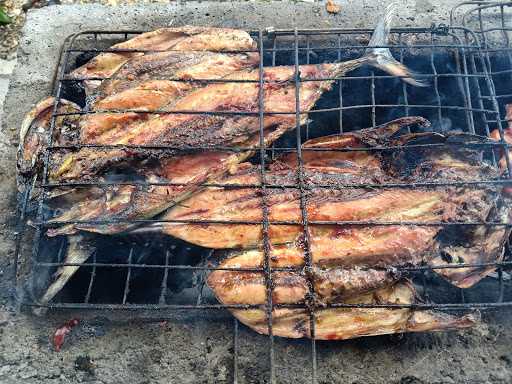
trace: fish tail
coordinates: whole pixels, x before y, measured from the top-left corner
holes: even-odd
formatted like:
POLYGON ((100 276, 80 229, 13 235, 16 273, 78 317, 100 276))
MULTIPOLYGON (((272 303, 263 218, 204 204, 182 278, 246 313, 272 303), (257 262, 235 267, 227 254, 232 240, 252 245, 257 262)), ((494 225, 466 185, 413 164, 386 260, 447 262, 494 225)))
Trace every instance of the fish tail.
MULTIPOLYGON (((50 285, 42 297, 38 300, 38 304, 44 305, 41 307, 36 307, 33 312, 37 315, 40 315, 44 313, 46 308, 43 306, 47 304, 52 300, 79 268, 79 265, 74 265, 72 266, 61 266, 55 274, 56 278, 50 285)), ((84 236, 69 236, 69 244, 64 263, 82 264, 84 262, 89 258, 94 251, 85 240, 84 236)))
POLYGON ((427 82, 418 80, 415 73, 398 61, 393 57, 389 48, 384 48, 388 43, 391 25, 398 2, 390 2, 386 8, 386 12, 384 16, 378 23, 371 38, 362 60, 368 64, 384 71, 394 76, 398 76, 406 83, 416 86, 428 86, 427 82))
POLYGON ((459 317, 444 313, 431 311, 413 311, 413 312, 406 325, 405 332, 428 332, 469 328, 477 325, 480 319, 480 314, 477 312, 467 314, 459 317))

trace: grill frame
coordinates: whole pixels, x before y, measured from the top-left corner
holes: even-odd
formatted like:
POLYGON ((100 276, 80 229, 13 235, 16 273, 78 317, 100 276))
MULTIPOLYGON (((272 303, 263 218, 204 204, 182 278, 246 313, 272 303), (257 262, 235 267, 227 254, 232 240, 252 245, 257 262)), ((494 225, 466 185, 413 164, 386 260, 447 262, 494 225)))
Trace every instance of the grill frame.
MULTIPOLYGON (((272 328, 272 309, 280 307, 303 308, 305 305, 277 305, 272 302, 272 272, 291 269, 270 267, 270 244, 268 230, 269 224, 299 224, 304 228, 306 269, 312 269, 307 229, 309 224, 388 225, 504 225, 512 228, 512 223, 446 223, 388 222, 320 222, 308 220, 306 208, 307 201, 301 153, 302 133, 303 128, 298 123, 296 127, 296 148, 264 148, 263 143, 263 116, 273 112, 265 112, 262 98, 264 38, 270 36, 292 36, 294 41, 293 53, 295 57, 295 82, 296 90, 300 89, 299 60, 299 37, 311 34, 368 34, 372 31, 366 29, 302 30, 291 30, 253 31, 258 37, 258 49, 260 54, 259 77, 260 95, 259 99, 260 145, 251 149, 260 152, 261 177, 265 180, 266 151, 296 151, 299 161, 298 187, 301 194, 301 203, 302 219, 300 223, 284 221, 276 222, 268 220, 268 208, 266 202, 267 188, 280 188, 284 186, 270 185, 264 183, 251 186, 262 189, 263 209, 263 220, 255 222, 243 221, 242 224, 261 224, 263 232, 265 261, 263 269, 228 269, 232 270, 265 272, 268 300, 266 305, 269 333, 270 382, 275 382, 274 354, 272 328)), ((472 113, 500 115, 498 109, 490 110, 481 105, 477 108, 472 108, 469 82, 476 78, 477 90, 482 95, 479 79, 483 79, 489 90, 489 99, 493 107, 497 108, 497 102, 493 95, 493 82, 487 71, 485 58, 481 53, 479 44, 471 45, 470 40, 477 41, 475 34, 469 29, 462 27, 441 27, 428 28, 410 28, 393 30, 393 34, 422 33, 431 33, 433 43, 435 36, 449 36, 460 41, 459 45, 432 45, 427 48, 456 48, 462 55, 464 73, 458 75, 463 79, 470 107, 461 107, 466 112, 470 132, 475 130, 472 113), (472 63, 466 55, 473 60, 480 59, 483 72, 475 74, 468 70, 472 63), (458 34, 464 34, 465 42, 460 38, 458 34)), ((167 280, 167 272, 173 269, 205 270, 220 269, 215 267, 210 267, 203 263, 197 266, 168 264, 170 255, 167 251, 165 265, 149 265, 133 263, 133 247, 128 254, 127 263, 96 263, 93 254, 93 263, 77 264, 93 268, 87 296, 90 298, 96 268, 107 267, 119 267, 128 269, 122 304, 75 303, 51 303, 40 305, 30 299, 20 302, 22 306, 58 309, 87 309, 100 310, 107 309, 136 310, 173 310, 241 308, 261 307, 262 306, 210 304, 192 305, 152 304, 133 304, 127 303, 132 268, 160 268, 164 270, 164 277, 162 283, 167 280)), ((71 55, 74 51, 73 45, 80 36, 91 34, 97 37, 100 34, 120 34, 126 36, 143 31, 87 31, 70 36, 63 47, 58 71, 56 72, 54 92, 56 97, 49 136, 49 146, 46 152, 43 179, 41 186, 46 189, 62 186, 62 183, 48 183, 48 167, 51 151, 65 148, 51 145, 56 118, 60 115, 57 111, 64 81, 69 81, 63 76, 71 55)), ((369 308, 411 308, 455 310, 502 308, 512 306, 512 302, 502 302, 504 286, 502 268, 512 266, 512 261, 503 261, 498 263, 489 263, 498 267, 499 282, 498 297, 495 303, 465 303, 462 295, 461 303, 422 303, 406 305, 400 304, 333 304, 329 307, 369 308)), ((64 264, 60 261, 63 252, 59 251, 58 262, 46 263, 38 261, 38 255, 45 225, 43 218, 44 194, 40 194, 38 205, 37 219, 32 223, 36 228, 35 239, 32 254, 32 262, 43 267, 55 267, 74 264, 64 264)), ((21 246, 27 227, 26 220, 30 194, 28 190, 20 201, 16 237, 15 266, 20 260, 21 246)), ((313 337, 311 341, 312 382, 316 382, 316 342, 314 338, 314 313, 316 305, 313 300, 305 304, 310 311, 310 321, 313 337)), ((499 149, 510 148, 504 139, 501 119, 497 118, 494 123, 491 119, 487 120, 487 124, 493 124, 501 133, 501 141, 488 146, 499 149)), ((235 318, 234 323, 234 369, 236 382, 239 325, 235 318)), ((372 72, 372 76, 347 76, 341 81, 349 81, 355 79, 371 80, 371 89, 374 90, 376 80, 391 76, 375 76, 372 72)), ((407 86, 403 85, 405 103, 383 106, 387 108, 398 107, 408 111, 418 106, 408 104, 407 86)), ((460 185, 491 184, 510 184, 510 180, 464 182, 460 185)), ((373 93, 373 104, 364 108, 371 108, 372 124, 376 126, 376 109, 380 107, 375 102, 375 94, 373 93)), ((401 49, 401 60, 405 49, 426 48, 418 45, 394 45, 389 47, 401 49)), ((430 265, 416 267, 399 267, 405 271, 422 271, 431 270, 430 265)), ((454 268, 480 266, 484 264, 464 264, 455 266, 447 265, 433 268, 454 268)), ((435 92, 440 101, 437 79, 442 78, 443 74, 435 74, 432 78, 434 82, 435 92)), ((296 92, 296 113, 297 121, 300 114, 298 92, 296 92)), ((430 106, 437 109, 440 117, 446 108, 439 102, 439 106, 430 106)), ((372 187, 372 185, 342 185, 343 188, 372 187)), ((338 49, 364 48, 360 45, 345 46, 340 45, 338 49)), ((144 183, 144 185, 183 185, 174 183, 144 183)), ((313 283, 310 279, 309 286, 311 298, 314 294, 313 283)), ((89 183, 70 183, 66 185, 84 186, 89 183)), ((512 174, 506 150, 508 173, 512 174)), ((222 184, 209 183, 204 185, 213 186, 222 186, 222 184)), ((118 185, 123 183, 103 183, 102 185, 118 185)), ((389 147, 373 149, 389 151, 389 147)), ((138 222, 154 222, 152 219, 138 222)), ((204 223, 212 223, 216 221, 200 221, 204 223)), ((342 108, 339 120, 343 119, 342 108)), ((317 48, 307 46, 310 51, 317 48)), ((405 187, 401 183, 395 187, 405 187)), ((157 146, 151 146, 155 149, 162 148, 157 146)), ((74 146, 66 149, 78 149, 74 146)), ((492 128, 487 126, 487 133, 492 128)), ((326 112, 319 110, 313 113, 326 112)), ((17 286, 21 282, 17 278, 17 286)))
MULTIPOLYGON (((487 62, 487 70, 493 81, 493 84, 511 80, 512 74, 512 56, 510 40, 510 34, 512 31, 512 1, 465 1, 454 7, 450 13, 450 20, 451 24, 457 23, 466 28, 471 29, 478 38, 481 46, 481 51, 487 62), (495 59, 500 54, 505 54, 508 62, 506 65, 499 65, 505 69, 497 68, 495 59), (499 37, 503 37, 502 41, 499 37)), ((503 125, 509 124, 505 117, 505 103, 512 103, 512 93, 507 93, 495 88, 494 91, 494 96, 498 102, 500 110, 500 120, 503 125)), ((482 95, 485 97, 491 97, 491 95, 482 95)))

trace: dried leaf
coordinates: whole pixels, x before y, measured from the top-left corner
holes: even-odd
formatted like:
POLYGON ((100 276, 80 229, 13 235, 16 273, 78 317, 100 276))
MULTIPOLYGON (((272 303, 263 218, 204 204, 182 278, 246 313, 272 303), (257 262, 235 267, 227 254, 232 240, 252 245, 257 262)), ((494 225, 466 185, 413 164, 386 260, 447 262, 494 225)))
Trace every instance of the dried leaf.
POLYGON ((341 11, 341 7, 338 5, 332 0, 327 0, 326 7, 327 12, 332 14, 336 14, 340 12, 341 11))

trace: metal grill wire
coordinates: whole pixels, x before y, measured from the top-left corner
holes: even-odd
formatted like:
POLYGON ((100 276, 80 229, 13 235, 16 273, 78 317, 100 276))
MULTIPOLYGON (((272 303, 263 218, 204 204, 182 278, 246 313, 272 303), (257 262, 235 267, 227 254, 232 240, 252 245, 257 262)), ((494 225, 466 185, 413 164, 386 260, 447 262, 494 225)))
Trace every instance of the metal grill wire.
MULTIPOLYGON (((512 58, 510 40, 510 33, 512 29, 512 1, 464 1, 453 8, 450 14, 450 25, 458 23, 471 30, 478 37, 484 62, 479 65, 472 58, 471 63, 471 69, 473 73, 487 73, 492 80, 489 88, 478 89, 477 99, 480 107, 495 103, 500 113, 496 119, 488 119, 486 125, 500 127, 500 135, 503 142, 503 134, 501 128, 510 124, 506 116, 506 105, 512 102, 512 96, 509 85, 512 80, 512 58)), ((499 291, 500 291, 499 300, 503 300, 503 267, 499 266, 497 270, 500 284, 499 291)), ((510 177, 510 158, 506 156, 508 177, 510 177)), ((510 247, 509 241, 506 247, 510 247)))
MULTIPOLYGON (((450 15, 451 23, 458 23, 472 30, 479 39, 485 61, 486 69, 493 81, 495 98, 499 103, 501 123, 507 125, 505 109, 505 105, 512 102, 512 94, 508 86, 512 80, 512 57, 510 41, 510 33, 512 29, 512 1, 465 1, 453 8, 450 15)), ((484 102, 489 102, 494 96, 484 93, 480 96, 484 102)), ((479 65, 475 70, 479 73, 484 73, 479 65)), ((490 123, 495 123, 491 119, 490 123)))
MULTIPOLYGON (((308 203, 304 177, 301 143, 304 137, 308 138, 311 133, 309 123, 304 127, 299 124, 300 108, 300 85, 302 81, 299 66, 301 56, 305 53, 307 63, 321 51, 333 51, 339 60, 343 58, 342 52, 349 50, 360 52, 367 47, 363 44, 346 43, 355 36, 371 34, 369 30, 294 30, 288 31, 257 31, 252 34, 257 38, 260 57, 259 70, 259 104, 257 112, 241 111, 153 111, 147 113, 196 113, 254 115, 259 117, 260 146, 249 149, 258 151, 261 170, 261 184, 234 186, 260 189, 263 209, 262 221, 241 221, 240 224, 258 224, 262 225, 264 258, 263 268, 229 268, 236 271, 265 272, 267 302, 265 307, 268 318, 270 381, 274 382, 274 342, 272 328, 272 309, 283 307, 294 308, 305 306, 277 304, 272 303, 273 272, 297 269, 271 267, 269 225, 301 225, 304 233, 305 272, 312 269, 308 225, 321 225, 444 225, 473 226, 477 225, 512 226, 509 222, 438 223, 350 221, 346 222, 316 221, 308 220, 306 207, 308 203), (296 109, 287 113, 296 115, 295 146, 265 146, 263 133, 263 117, 274 112, 265 112, 263 95, 264 75, 264 59, 270 55, 270 65, 277 65, 276 55, 287 53, 292 55, 291 63, 295 66, 296 109), (300 195, 301 221, 269 221, 268 216, 268 189, 284 187, 298 188, 300 195), (268 158, 282 152, 295 152, 298 160, 297 183, 288 186, 267 183, 265 170, 268 158), (335 38, 335 46, 317 46, 310 41, 323 36, 335 38)), ((482 144, 483 148, 490 151, 496 160, 500 149, 509 148, 504 139, 493 91, 493 85, 487 72, 488 59, 479 52, 473 32, 466 28, 401 29, 392 31, 396 42, 392 47, 402 62, 410 51, 427 52, 431 72, 423 75, 430 82, 434 97, 432 103, 416 102, 407 85, 401 83, 401 102, 394 104, 378 103, 375 90, 379 83, 392 77, 370 71, 370 75, 350 74, 338 80, 338 106, 333 108, 317 108, 309 113, 313 119, 321 113, 336 113, 340 132, 347 131, 346 124, 347 116, 352 110, 362 115, 367 110, 370 115, 369 125, 374 126, 389 119, 379 120, 377 111, 398 110, 401 115, 408 116, 416 110, 431 110, 439 121, 455 113, 463 113, 466 132, 489 135, 492 128, 498 127, 502 136, 501 142, 482 144), (442 99, 441 83, 451 79, 457 82, 463 105, 450 105, 442 99), (371 102, 364 104, 351 104, 346 101, 351 89, 368 83, 371 102), (455 68, 449 72, 439 71, 436 53, 450 51, 449 59, 455 68), (426 37, 426 44, 411 44, 406 38, 421 35, 426 37), (461 35, 465 35, 466 41, 462 42, 461 35)), ((211 253, 203 255, 202 262, 197 265, 173 264, 173 251, 165 250, 165 264, 152 264, 137 262, 134 249, 130 247, 126 262, 112 263, 97 263, 96 252, 85 265, 91 270, 84 299, 79 302, 67 302, 63 299, 42 306, 52 308, 169 310, 247 308, 260 306, 203 303, 201 288, 194 304, 167 304, 166 293, 170 271, 182 270, 201 273, 221 268, 210 266, 208 262, 211 253), (125 268, 126 274, 122 298, 119 303, 104 303, 90 302, 98 270, 106 268, 125 268), (134 269, 155 269, 163 271, 157 304, 129 303, 131 275, 134 269)), ((73 150, 85 147, 107 149, 120 147, 114 145, 108 146, 79 144, 65 147, 53 145, 52 140, 56 117, 66 114, 57 113, 66 82, 71 81, 65 74, 74 67, 72 59, 75 54, 87 52, 98 53, 118 50, 93 48, 89 49, 76 48, 77 41, 86 38, 95 44, 104 36, 125 39, 141 31, 90 31, 70 36, 64 47, 55 83, 55 101, 41 186, 46 191, 56 187, 76 187, 121 185, 135 183, 91 182, 53 183, 48 181, 49 160, 53 150, 73 150)), ((330 307, 365 308, 414 308, 456 310, 496 308, 512 305, 512 302, 504 301, 504 288, 502 268, 510 266, 510 260, 498 263, 460 264, 456 268, 495 265, 499 267, 499 288, 496 300, 487 302, 466 302, 461 290, 461 303, 437 303, 429 302, 406 305, 402 304, 357 304, 335 303, 330 307)), ((52 262, 42 261, 39 256, 42 245, 48 240, 43 232, 50 224, 45 220, 44 211, 46 193, 40 193, 38 200, 32 256, 33 276, 42 268, 46 269, 75 264, 63 264, 64 240, 60 243, 57 257, 52 262)), ((316 381, 315 307, 312 274, 307 272, 310 293, 306 307, 310 315, 312 381, 316 381)), ((17 234, 16 261, 26 229, 25 220, 30 193, 26 192, 21 200, 17 234)), ((448 184, 430 182, 412 186, 400 184, 370 185, 342 185, 341 188, 437 187, 448 184)), ((433 268, 424 264, 413 267, 399 267, 403 272, 421 273, 424 292, 429 293, 424 274, 433 268)), ((494 180, 475 180, 450 184, 472 186, 508 184, 508 179, 494 180)), ((236 382, 239 323, 234 319, 234 369, 236 382)), ((166 145, 145 147, 129 147, 135 150, 151 148, 156 150, 169 149, 166 145)), ((41 306, 35 300, 25 297, 22 305, 41 306)), ((249 148, 215 147, 227 151, 241 151, 249 148)), ((222 221, 174 221, 178 222, 227 223, 222 221)), ((176 183, 145 183, 145 185, 184 185, 176 183)), ((419 144, 418 147, 436 147, 438 144, 419 144)), ((392 147, 377 148, 371 150, 400 150, 392 147)), ((203 79, 202 82, 222 82, 222 80, 203 79)), ((455 268, 451 264, 434 268, 455 268)), ((114 222, 97 220, 91 223, 110 223, 114 222)), ((330 184, 318 188, 336 188, 330 184)), ((159 220, 135 220, 152 223, 159 220)), ((211 182, 208 186, 223 186, 211 182)), ((94 113, 86 110, 78 114, 94 113)), ((358 150, 348 148, 343 151, 358 150)))

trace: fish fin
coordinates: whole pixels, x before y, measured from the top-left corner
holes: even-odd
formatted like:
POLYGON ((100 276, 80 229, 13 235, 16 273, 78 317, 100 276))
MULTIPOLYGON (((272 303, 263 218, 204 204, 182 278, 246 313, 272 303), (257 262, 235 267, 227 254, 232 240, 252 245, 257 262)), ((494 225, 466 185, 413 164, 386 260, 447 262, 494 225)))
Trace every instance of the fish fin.
MULTIPOLYGON (((376 127, 366 128, 356 131, 324 136, 306 141, 302 146, 304 148, 339 148, 369 146, 375 146, 382 145, 405 127, 416 126, 420 127, 424 129, 430 127, 431 123, 425 118, 418 116, 409 116, 400 118, 387 122, 376 127)), ((415 138, 420 134, 410 134, 415 138)), ((402 138, 404 134, 399 137, 402 138)))
POLYGON ((389 48, 384 48, 383 46, 387 45, 392 22, 396 7, 399 2, 391 2, 386 8, 386 12, 383 18, 378 23, 369 42, 369 48, 367 48, 363 57, 368 64, 380 69, 392 75, 400 77, 405 82, 411 85, 423 87, 429 85, 428 82, 419 80, 416 78, 416 74, 393 57, 389 48))
MULTIPOLYGON (((37 307, 32 311, 37 315, 43 315, 46 309, 44 306, 50 302, 64 286, 80 267, 77 264, 72 266, 62 266, 56 271, 54 280, 47 289, 42 297, 38 300, 38 304, 42 305, 42 307, 37 307)), ((72 263, 81 264, 89 258, 93 252, 87 240, 84 236, 69 236, 69 244, 64 263, 72 263)))

